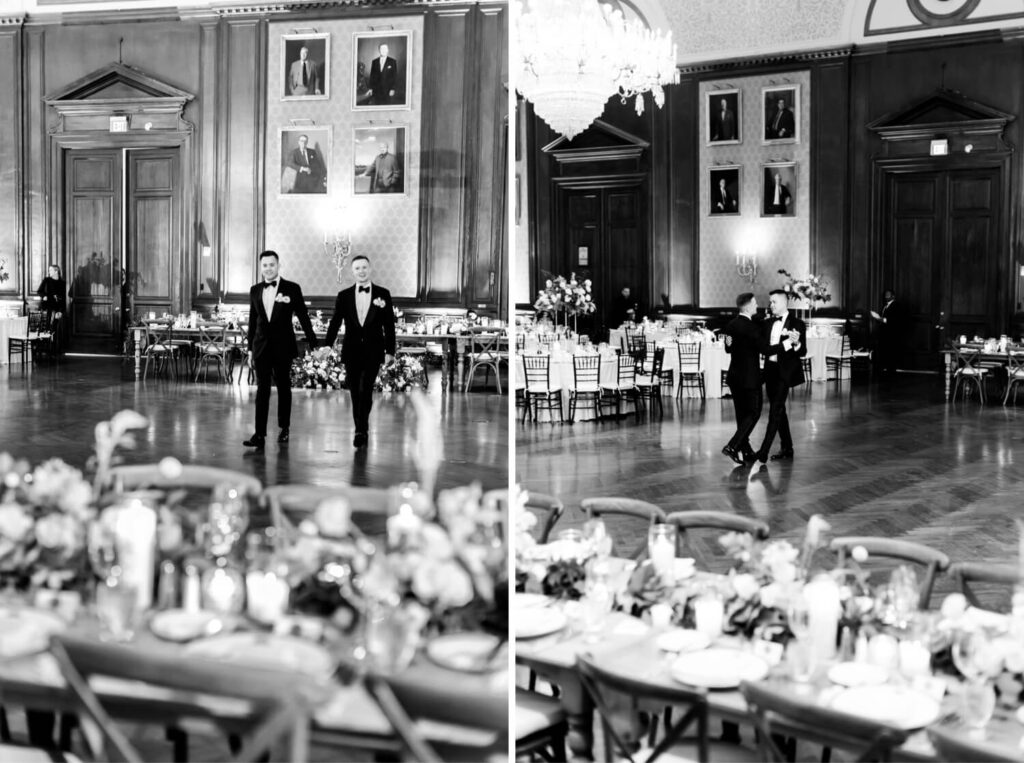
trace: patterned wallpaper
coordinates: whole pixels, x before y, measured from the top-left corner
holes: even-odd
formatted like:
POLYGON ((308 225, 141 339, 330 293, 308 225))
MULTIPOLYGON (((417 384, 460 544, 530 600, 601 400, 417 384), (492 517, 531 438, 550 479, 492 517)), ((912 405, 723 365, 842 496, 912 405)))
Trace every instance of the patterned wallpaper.
POLYGON ((331 296, 353 282, 347 267, 340 284, 332 260, 325 254, 323 244, 325 224, 343 216, 351 233, 353 254, 366 254, 373 264, 373 280, 390 289, 395 297, 416 297, 418 276, 421 83, 423 52, 423 16, 400 16, 353 20, 317 20, 316 33, 330 33, 329 100, 281 100, 285 67, 281 62, 281 35, 293 33, 295 21, 271 23, 269 38, 266 168, 266 246, 280 253, 282 276, 298 282, 308 296, 331 296), (410 109, 353 111, 353 80, 354 32, 370 32, 370 24, 379 29, 391 25, 395 32, 411 30, 412 95, 410 109), (404 194, 353 194, 355 128, 386 128, 405 125, 406 177, 404 194), (281 128, 291 128, 294 120, 306 120, 312 131, 330 126, 332 150, 327 168, 328 195, 280 196, 281 128))
POLYGON ((760 297, 781 285, 783 278, 776 273, 782 267, 798 277, 807 274, 810 260, 809 197, 810 74, 808 70, 702 82, 700 98, 700 233, 699 302, 702 307, 732 306, 738 293, 751 289, 760 297), (762 145, 763 87, 786 87, 800 85, 798 143, 762 145), (719 90, 741 90, 741 144, 706 146, 707 93, 719 90), (763 164, 776 161, 796 163, 795 215, 791 217, 761 217, 763 164), (708 172, 716 165, 740 165, 739 216, 709 216, 710 196, 708 172), (758 261, 757 282, 752 286, 736 272, 736 256, 739 251, 756 253, 758 261))

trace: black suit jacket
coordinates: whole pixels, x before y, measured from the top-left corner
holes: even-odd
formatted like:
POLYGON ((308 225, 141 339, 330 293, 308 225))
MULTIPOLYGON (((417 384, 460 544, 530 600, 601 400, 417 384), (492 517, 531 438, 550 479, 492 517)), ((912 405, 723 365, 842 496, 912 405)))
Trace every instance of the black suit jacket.
POLYGON ((276 301, 273 306, 272 314, 268 317, 263 304, 263 288, 262 281, 250 288, 250 309, 248 331, 248 342, 255 361, 268 353, 271 361, 291 360, 298 356, 298 348, 292 323, 292 315, 297 316, 308 341, 310 350, 317 348, 317 341, 308 314, 300 286, 296 283, 279 278, 277 299, 287 297, 288 301, 276 301))
POLYGON ((297 171, 292 193, 325 193, 324 179, 326 172, 325 166, 318 152, 307 147, 305 160, 301 150, 297 148, 291 152, 288 164, 297 171), (303 172, 303 168, 308 168, 309 172, 303 172))
POLYGON ((790 138, 794 137, 795 125, 794 112, 787 108, 780 114, 778 110, 774 112, 769 121, 768 135, 768 139, 790 138))
MULTIPOLYGON (((803 321, 795 316, 793 312, 789 310, 783 327, 784 331, 795 330, 799 331, 799 349, 783 350, 781 345, 768 346, 765 352, 766 358, 765 368, 768 369, 771 361, 766 360, 768 356, 777 355, 777 365, 780 377, 789 387, 794 387, 805 382, 801 358, 806 356, 807 351, 806 338, 806 327, 803 321)), ((765 345, 769 345, 774 318, 770 318, 763 323, 763 340, 765 345)))
POLYGON ((388 289, 371 283, 370 305, 363 325, 359 323, 356 305, 356 285, 340 291, 337 296, 334 311, 326 336, 326 346, 332 346, 338 334, 340 326, 344 324, 344 341, 342 349, 342 362, 347 365, 363 363, 382 363, 386 354, 394 355, 396 350, 395 320, 391 296, 388 289), (383 302, 383 306, 374 303, 379 300, 383 302))
POLYGON ((767 348, 762 328, 751 319, 740 315, 733 319, 725 328, 724 333, 732 337, 732 343, 726 345, 726 351, 731 357, 726 379, 730 389, 756 389, 762 385, 760 357, 767 348))
POLYGON ((393 58, 387 57, 382 71, 379 56, 374 58, 371 64, 369 78, 370 88, 373 92, 373 100, 377 103, 388 103, 389 91, 396 90, 397 72, 397 61, 393 58))

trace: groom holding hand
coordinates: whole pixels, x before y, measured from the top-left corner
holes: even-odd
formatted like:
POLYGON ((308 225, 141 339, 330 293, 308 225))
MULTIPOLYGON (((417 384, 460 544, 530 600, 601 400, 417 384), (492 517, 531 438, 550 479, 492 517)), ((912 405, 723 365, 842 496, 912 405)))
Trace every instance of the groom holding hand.
POLYGON ((351 266, 355 281, 354 285, 338 293, 333 314, 326 336, 326 346, 332 347, 343 321, 344 340, 341 354, 353 407, 355 430, 353 445, 358 449, 367 445, 373 389, 381 364, 392 362, 396 351, 395 320, 390 291, 370 281, 371 265, 366 255, 358 255, 353 258, 351 266))

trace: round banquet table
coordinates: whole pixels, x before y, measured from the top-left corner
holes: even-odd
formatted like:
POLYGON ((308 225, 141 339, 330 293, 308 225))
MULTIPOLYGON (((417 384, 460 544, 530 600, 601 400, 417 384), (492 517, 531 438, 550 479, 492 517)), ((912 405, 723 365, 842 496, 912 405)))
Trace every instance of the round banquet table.
MULTIPOLYGON (((575 383, 573 355, 563 352, 555 351, 550 356, 550 378, 552 386, 561 386, 563 414, 568 421, 570 392, 575 383)), ((612 353, 601 353, 599 384, 614 384, 617 380, 617 356, 612 353)), ((524 355, 538 356, 528 351, 519 353, 515 365, 516 387, 525 387, 525 373, 522 359, 524 355)), ((576 413, 576 420, 591 420, 596 418, 594 406, 588 403, 586 406, 578 405, 576 413)), ((539 410, 538 415, 540 421, 552 421, 553 411, 539 410)), ((628 412, 624 405, 623 411, 628 412)))

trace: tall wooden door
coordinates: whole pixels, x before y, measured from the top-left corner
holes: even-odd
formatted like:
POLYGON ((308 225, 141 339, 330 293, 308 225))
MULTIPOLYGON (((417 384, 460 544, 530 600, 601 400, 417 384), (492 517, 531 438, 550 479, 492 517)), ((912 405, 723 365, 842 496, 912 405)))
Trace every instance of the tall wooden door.
POLYGON ((564 225, 564 230, 556 232, 556 239, 563 242, 564 256, 554 258, 556 262, 565 262, 564 275, 575 272, 579 278, 591 278, 597 311, 591 319, 580 321, 579 330, 589 332, 598 340, 601 326, 607 327, 610 305, 625 286, 629 286, 643 313, 650 314, 648 298, 645 223, 642 189, 638 184, 622 187, 607 187, 588 189, 563 189, 559 205, 564 214, 556 215, 556 225, 564 225))
POLYGON ((178 168, 179 150, 175 149, 72 149, 65 152, 65 191, 64 224, 65 262, 70 281, 71 350, 83 352, 118 353, 122 346, 125 329, 134 314, 176 312, 181 310, 182 259, 180 249, 181 192, 178 168))
POLYGON ((122 152, 118 150, 83 150, 68 150, 65 155, 65 264, 70 284, 71 350, 91 352, 115 352, 120 332, 122 237, 122 152))
POLYGON ((962 334, 988 336, 999 330, 1006 307, 999 284, 1003 252, 1000 243, 1002 170, 990 168, 887 174, 886 221, 882 267, 883 288, 890 285, 911 312, 906 358, 899 367, 932 371, 938 366, 938 353, 947 339, 962 334))

